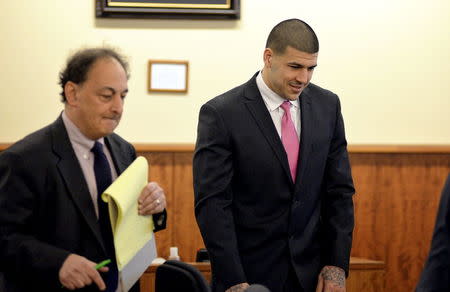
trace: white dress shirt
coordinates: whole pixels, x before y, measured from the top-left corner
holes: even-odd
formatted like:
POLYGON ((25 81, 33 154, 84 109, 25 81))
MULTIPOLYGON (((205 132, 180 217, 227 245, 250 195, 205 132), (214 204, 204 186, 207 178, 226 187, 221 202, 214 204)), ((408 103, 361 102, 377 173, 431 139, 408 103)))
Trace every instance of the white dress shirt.
MULTIPOLYGON (((262 71, 260 71, 256 78, 257 86, 262 96, 264 102, 270 114, 279 136, 281 139, 281 121, 285 111, 281 108, 281 104, 287 100, 281 97, 267 86, 262 76, 262 71)), ((298 136, 300 141, 301 125, 301 121, 300 116, 301 112, 300 110, 299 99, 292 101, 290 101, 291 105, 290 110, 292 120, 298 136)))

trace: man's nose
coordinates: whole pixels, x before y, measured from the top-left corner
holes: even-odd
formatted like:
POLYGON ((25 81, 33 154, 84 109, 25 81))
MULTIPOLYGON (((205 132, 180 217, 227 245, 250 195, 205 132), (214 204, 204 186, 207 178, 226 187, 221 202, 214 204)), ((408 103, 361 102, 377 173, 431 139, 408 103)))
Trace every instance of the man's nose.
POLYGON ((112 104, 112 108, 111 108, 113 112, 121 114, 123 110, 123 105, 124 101, 121 95, 119 94, 115 94, 113 98, 112 104))
POLYGON ((304 69, 299 70, 296 76, 296 81, 300 83, 305 84, 309 81, 308 80, 309 73, 307 68, 302 68, 304 69))

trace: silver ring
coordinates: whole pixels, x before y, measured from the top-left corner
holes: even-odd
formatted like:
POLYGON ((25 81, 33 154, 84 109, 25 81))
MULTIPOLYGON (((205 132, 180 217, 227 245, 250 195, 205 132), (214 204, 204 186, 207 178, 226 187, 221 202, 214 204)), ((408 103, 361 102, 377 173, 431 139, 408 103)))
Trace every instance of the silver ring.
POLYGON ((158 198, 156 201, 157 206, 158 205, 160 204, 160 200, 158 198))

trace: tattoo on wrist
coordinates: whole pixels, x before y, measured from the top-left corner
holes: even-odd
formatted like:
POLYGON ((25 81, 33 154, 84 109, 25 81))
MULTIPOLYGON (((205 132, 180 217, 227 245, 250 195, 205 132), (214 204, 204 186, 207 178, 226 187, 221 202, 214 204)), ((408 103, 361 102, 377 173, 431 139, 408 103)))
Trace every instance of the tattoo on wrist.
POLYGON ((345 272, 341 269, 337 267, 333 267, 327 266, 322 269, 321 274, 324 280, 333 282, 334 283, 339 287, 345 287, 345 272))
POLYGON ((245 289, 249 286, 246 283, 242 283, 231 287, 226 291, 228 292, 241 292, 245 291, 245 289))

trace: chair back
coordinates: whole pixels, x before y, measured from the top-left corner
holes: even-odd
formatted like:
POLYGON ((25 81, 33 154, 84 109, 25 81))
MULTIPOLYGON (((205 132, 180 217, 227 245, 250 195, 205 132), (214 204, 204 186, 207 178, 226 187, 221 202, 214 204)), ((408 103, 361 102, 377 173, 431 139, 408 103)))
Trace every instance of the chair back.
POLYGON ((179 291, 188 292, 210 292, 209 285, 201 272, 192 265, 179 261, 169 260, 157 267, 155 275, 155 292, 175 292, 179 291))

